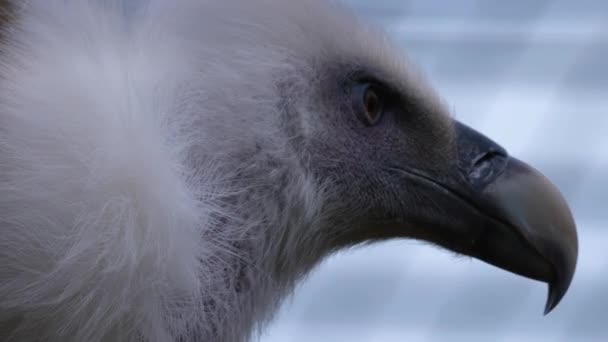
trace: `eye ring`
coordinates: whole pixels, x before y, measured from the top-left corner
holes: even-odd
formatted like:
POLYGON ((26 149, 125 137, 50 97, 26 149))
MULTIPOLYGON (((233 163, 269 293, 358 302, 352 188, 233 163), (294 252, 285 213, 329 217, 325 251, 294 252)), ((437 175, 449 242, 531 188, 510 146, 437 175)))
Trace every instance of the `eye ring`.
POLYGON ((384 94, 379 87, 369 83, 365 83, 357 86, 355 90, 353 99, 355 110, 365 125, 370 126, 376 125, 384 115, 385 103, 384 94))

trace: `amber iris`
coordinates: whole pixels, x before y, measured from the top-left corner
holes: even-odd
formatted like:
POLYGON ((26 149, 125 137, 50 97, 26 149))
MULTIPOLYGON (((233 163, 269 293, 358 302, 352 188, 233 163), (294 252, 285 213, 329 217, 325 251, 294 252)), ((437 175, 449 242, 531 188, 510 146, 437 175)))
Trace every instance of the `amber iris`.
POLYGON ((384 104, 380 92, 374 87, 370 85, 365 88, 362 98, 363 110, 364 117, 367 120, 367 124, 372 125, 376 124, 382 116, 384 108, 383 107, 384 104))

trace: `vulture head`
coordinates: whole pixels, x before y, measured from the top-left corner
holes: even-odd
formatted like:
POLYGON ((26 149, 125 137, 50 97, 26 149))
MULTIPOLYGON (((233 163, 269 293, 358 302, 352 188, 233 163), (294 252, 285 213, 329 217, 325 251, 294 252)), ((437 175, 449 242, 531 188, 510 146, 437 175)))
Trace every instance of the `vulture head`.
POLYGON ((245 341, 265 322, 298 280, 330 253, 352 245, 397 238, 420 239, 549 285, 545 312, 551 311, 564 296, 574 273, 577 256, 577 235, 571 212, 557 189, 538 171, 507 153, 500 145, 455 119, 402 53, 381 31, 363 24, 339 5, 318 0, 126 1, 33 0, 13 8, 13 15, 5 25, 0 67, 0 264, 0 335, 3 341, 245 341))

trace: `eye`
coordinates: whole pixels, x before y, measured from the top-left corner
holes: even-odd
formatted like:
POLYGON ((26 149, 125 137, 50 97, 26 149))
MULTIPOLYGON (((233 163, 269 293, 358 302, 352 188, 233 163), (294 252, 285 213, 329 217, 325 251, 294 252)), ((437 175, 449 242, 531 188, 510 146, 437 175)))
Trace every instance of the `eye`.
POLYGON ((384 107, 385 103, 384 94, 380 87, 370 84, 362 84, 355 87, 355 91, 353 93, 353 101, 354 109, 364 123, 369 126, 372 126, 378 123, 384 114, 384 107))

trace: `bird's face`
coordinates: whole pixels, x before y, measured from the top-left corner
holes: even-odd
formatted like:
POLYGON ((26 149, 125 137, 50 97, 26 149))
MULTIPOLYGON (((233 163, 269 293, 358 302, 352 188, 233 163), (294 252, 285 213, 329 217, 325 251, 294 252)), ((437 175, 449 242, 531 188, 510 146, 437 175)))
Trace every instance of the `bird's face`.
POLYGON ((317 86, 310 93, 312 107, 302 111, 309 117, 303 153, 310 172, 326 192, 323 213, 328 222, 324 232, 335 248, 369 241, 403 237, 425 240, 462 254, 469 255, 512 272, 549 283, 549 290, 546 313, 555 307, 567 290, 574 272, 577 256, 577 239, 574 221, 567 205, 557 189, 540 173, 524 163, 512 157, 500 146, 476 131, 450 118, 431 92, 377 70, 363 68, 359 66, 335 68, 318 78, 317 86))

